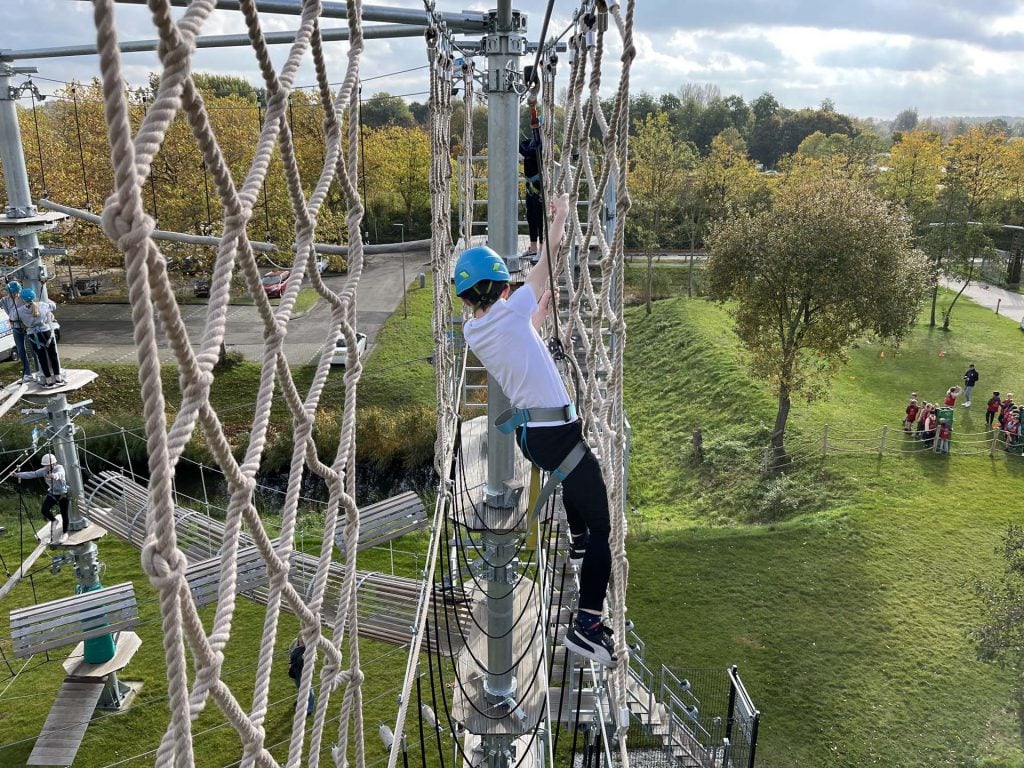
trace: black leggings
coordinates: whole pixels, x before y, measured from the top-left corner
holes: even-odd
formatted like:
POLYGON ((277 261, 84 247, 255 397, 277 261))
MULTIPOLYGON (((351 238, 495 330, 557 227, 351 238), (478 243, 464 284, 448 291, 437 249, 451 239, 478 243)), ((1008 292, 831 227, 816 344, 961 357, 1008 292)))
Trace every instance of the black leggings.
MULTIPOLYGON (((606 488, 598 461, 589 447, 580 462, 562 483, 564 505, 571 534, 575 538, 590 533, 580 575, 581 586, 579 608, 600 613, 603 607, 611 570, 611 556, 609 544, 610 522, 606 488)), ((526 457, 546 471, 553 471, 582 439, 582 421, 577 421, 569 424, 547 427, 530 427, 517 429, 518 442, 526 457)))
POLYGON ((43 375, 47 377, 60 375, 60 366, 54 334, 48 331, 40 335, 30 334, 29 339, 36 353, 43 375))
POLYGON ((529 238, 531 242, 543 242, 543 216, 544 214, 542 200, 540 195, 528 191, 525 196, 525 201, 526 215, 529 232, 529 238))
POLYGON ((44 519, 50 522, 56 519, 51 509, 58 504, 61 518, 62 528, 63 533, 67 533, 69 522, 69 501, 67 495, 55 496, 47 494, 42 502, 41 513, 44 519))

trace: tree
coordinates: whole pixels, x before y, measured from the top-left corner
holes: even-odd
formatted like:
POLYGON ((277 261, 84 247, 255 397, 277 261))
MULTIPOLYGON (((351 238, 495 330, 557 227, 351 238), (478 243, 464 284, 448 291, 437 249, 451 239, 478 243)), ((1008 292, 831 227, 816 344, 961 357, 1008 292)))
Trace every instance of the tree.
MULTIPOLYGON (((945 174, 939 198, 940 219, 929 230, 924 241, 936 273, 963 280, 964 285, 943 313, 943 329, 948 330, 953 308, 973 277, 976 258, 992 247, 991 239, 985 231, 984 225, 991 222, 992 209, 1004 182, 1006 162, 1004 134, 990 132, 985 127, 975 126, 961 136, 954 137, 946 147, 945 174)), ((932 292, 930 326, 935 327, 938 289, 937 281, 932 292)))
POLYGON ((788 462, 783 441, 793 395, 800 393, 810 396, 846 358, 850 343, 867 332, 899 342, 917 312, 925 289, 918 277, 926 268, 925 256, 913 247, 913 233, 906 212, 888 205, 856 181, 832 176, 804 177, 784 182, 769 208, 759 211, 744 210, 714 226, 709 240, 710 256, 708 267, 711 295, 719 301, 736 301, 736 332, 751 354, 756 374, 771 381, 779 402, 771 443, 770 467, 776 471, 788 462))
POLYGON ((647 257, 646 310, 649 315, 652 311, 653 257, 655 250, 665 245, 665 237, 676 215, 677 201, 684 172, 696 159, 687 146, 674 141, 666 113, 649 114, 643 122, 637 124, 635 137, 631 141, 632 166, 630 170, 629 181, 635 214, 628 221, 647 257))
POLYGON ((382 92, 373 95, 370 99, 363 99, 361 106, 361 114, 364 126, 373 129, 391 125, 406 127, 411 127, 416 123, 409 107, 400 97, 382 92))
POLYGON ((912 131, 917 127, 918 121, 918 113, 916 108, 909 108, 901 111, 894 120, 892 127, 893 132, 899 132, 904 133, 912 131))
POLYGON ((912 130, 902 134, 899 141, 892 145, 886 171, 880 175, 877 186, 880 194, 888 200, 902 203, 919 223, 927 211, 931 210, 937 198, 943 167, 941 139, 936 133, 924 130, 912 130))
POLYGON ((980 601, 981 624, 968 633, 974 642, 978 659, 984 662, 993 663, 1011 674, 1019 740, 1024 747, 1024 528, 1011 524, 1001 546, 995 551, 1003 556, 1005 566, 1000 582, 992 584, 976 579, 974 592, 980 601))

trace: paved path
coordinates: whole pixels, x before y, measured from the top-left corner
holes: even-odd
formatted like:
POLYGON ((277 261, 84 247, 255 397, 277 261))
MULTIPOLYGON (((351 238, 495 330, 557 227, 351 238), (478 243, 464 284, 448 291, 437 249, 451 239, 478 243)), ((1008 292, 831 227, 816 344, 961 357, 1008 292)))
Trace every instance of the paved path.
MULTIPOLYGON (((997 307, 1000 315, 1008 318, 1018 324, 1024 320, 1024 294, 1004 289, 984 283, 973 281, 965 288, 964 295, 980 305, 996 311, 997 307)), ((963 281, 957 280, 943 280, 944 287, 958 292, 963 285, 963 281)))
MULTIPOLYGON (((81 366, 90 362, 134 363, 136 356, 130 306, 126 304, 101 304, 83 303, 60 305, 57 312, 61 325, 60 355, 63 363, 81 366)), ((357 328, 368 335, 368 347, 372 345, 378 331, 399 305, 403 294, 401 257, 397 255, 375 255, 368 258, 360 283, 357 316, 357 328)), ((308 311, 291 319, 285 344, 289 365, 303 365, 315 358, 322 351, 329 312, 327 302, 320 301, 308 311)), ((247 359, 260 360, 263 352, 262 324, 254 306, 230 306, 226 323, 226 343, 229 350, 240 351, 247 359)), ((204 303, 181 306, 183 318, 195 348, 205 323, 207 307, 204 303)), ((415 283, 429 258, 428 254, 415 253, 406 255, 406 275, 410 284, 415 283)), ((324 278, 331 288, 341 291, 347 275, 329 275, 324 278)), ((159 340, 161 362, 172 362, 174 357, 162 335, 159 340)))

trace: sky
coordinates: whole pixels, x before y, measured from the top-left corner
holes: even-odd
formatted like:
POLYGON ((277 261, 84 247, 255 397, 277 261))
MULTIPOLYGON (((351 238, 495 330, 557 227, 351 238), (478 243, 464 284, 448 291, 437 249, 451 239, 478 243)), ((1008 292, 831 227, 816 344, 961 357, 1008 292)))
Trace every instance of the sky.
MULTIPOLYGON (((631 74, 632 93, 677 93, 685 83, 715 84, 723 95, 740 94, 748 103, 766 91, 789 108, 814 107, 828 97, 838 111, 856 116, 889 119, 905 108, 916 108, 920 116, 1024 116, 1024 0, 655 0, 637 0, 635 27, 636 58, 631 74)), ((91 3, 80 0, 4 0, 0 50, 81 45, 95 42, 91 3)), ((412 94, 408 99, 425 101, 427 84, 424 45, 419 38, 368 41, 361 66, 365 93, 412 94)), ((261 83, 252 50, 243 48, 198 51, 193 69, 236 75, 261 83)), ((58 81, 88 80, 99 73, 95 55, 16 62, 39 67, 39 76, 58 81)), ((118 24, 121 39, 147 39, 157 36, 144 6, 119 5, 118 24)), ((135 84, 144 84, 148 72, 158 69, 155 53, 126 54, 126 77, 135 84)), ((230 34, 244 31, 239 13, 219 10, 208 19, 203 34, 230 34)), ((513 5, 527 15, 530 41, 538 38, 548 0, 520 0, 513 5)), ((550 30, 556 35, 568 27, 578 3, 555 0, 550 30)), ((342 79, 347 45, 333 42, 327 50, 333 79, 342 79)), ((483 10, 496 4, 466 0, 435 0, 438 11, 483 10)), ((263 14, 265 30, 294 30, 297 17, 263 14)), ((423 10, 423 0, 381 0, 373 5, 423 10)), ((312 65, 304 65, 295 84, 313 84, 312 65)), ((274 61, 280 66, 288 46, 274 46, 274 61)), ((323 28, 345 26, 344 20, 326 20, 323 28)), ((58 85, 40 79, 43 92, 58 85)))

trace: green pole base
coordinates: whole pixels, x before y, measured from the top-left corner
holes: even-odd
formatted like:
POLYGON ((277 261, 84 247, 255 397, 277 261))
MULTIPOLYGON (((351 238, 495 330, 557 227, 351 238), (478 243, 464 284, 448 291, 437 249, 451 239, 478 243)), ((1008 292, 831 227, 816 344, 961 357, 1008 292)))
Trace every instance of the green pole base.
MULTIPOLYGON (((84 648, 84 659, 86 663, 93 664, 101 664, 111 660, 114 656, 116 652, 116 644, 112 634, 104 635, 87 639, 83 642, 84 648)), ((82 591, 94 591, 102 588, 101 584, 98 582, 82 591)))

